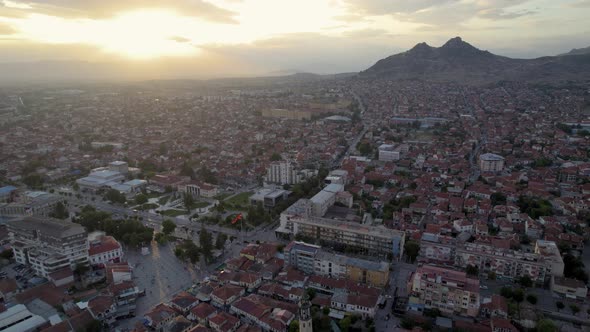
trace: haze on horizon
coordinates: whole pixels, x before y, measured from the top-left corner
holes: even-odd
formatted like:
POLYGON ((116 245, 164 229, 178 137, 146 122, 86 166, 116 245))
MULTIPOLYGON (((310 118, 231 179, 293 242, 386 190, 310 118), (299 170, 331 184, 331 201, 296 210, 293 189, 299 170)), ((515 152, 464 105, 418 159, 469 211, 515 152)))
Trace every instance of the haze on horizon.
POLYGON ((127 79, 178 78, 198 78, 265 75, 302 71, 326 74, 364 70, 379 59, 405 50, 422 41, 438 47, 451 37, 459 36, 479 48, 510 57, 530 58, 567 52, 571 49, 589 46, 590 25, 586 24, 590 13, 590 0, 405 0, 401 1, 381 0, 161 0, 32 0, 26 1, 0 0, 0 80, 15 80, 33 77, 40 79, 123 78, 127 79))

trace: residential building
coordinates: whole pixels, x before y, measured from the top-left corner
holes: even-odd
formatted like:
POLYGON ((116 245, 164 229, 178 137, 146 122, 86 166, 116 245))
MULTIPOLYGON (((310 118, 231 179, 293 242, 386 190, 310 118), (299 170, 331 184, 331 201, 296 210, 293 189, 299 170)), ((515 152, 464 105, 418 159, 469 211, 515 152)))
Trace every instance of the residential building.
POLYGON ((320 246, 313 245, 302 242, 291 242, 285 247, 283 251, 285 256, 285 265, 289 265, 294 267, 299 270, 307 274, 314 274, 315 264, 315 258, 318 252, 320 252, 321 248, 320 246))
POLYGON ((383 144, 378 147, 378 157, 379 161, 396 161, 400 159, 400 154, 399 150, 396 150, 394 145, 387 144, 383 144))
POLYGON ((60 203, 65 204, 65 201, 63 197, 59 195, 41 191, 27 191, 18 201, 14 201, 10 203, 0 203, 0 217, 17 217, 32 216, 47 217, 54 213, 57 204, 60 203))
POLYGON ((558 247, 555 242, 551 241, 543 240, 536 240, 534 252, 540 255, 544 258, 548 265, 552 275, 560 277, 563 276, 563 273, 565 266, 558 247))
POLYGON ((88 235, 89 247, 89 261, 91 265, 99 266, 103 266, 108 263, 116 263, 120 262, 123 255, 122 247, 118 241, 113 236, 108 236, 103 232, 94 232, 88 235))
POLYGON ((554 276, 551 281, 551 290, 556 293, 568 299, 581 300, 585 299, 588 294, 588 289, 585 283, 579 280, 569 278, 561 277, 554 276))
POLYGON ((311 202, 313 215, 317 217, 321 217, 325 215, 329 207, 333 205, 336 201, 336 197, 338 193, 344 191, 344 185, 338 184, 328 184, 325 188, 315 195, 309 200, 311 202))
POLYGON ((499 155, 494 154, 490 153, 486 153, 479 156, 479 167, 482 172, 501 172, 504 167, 505 158, 499 155))
POLYGON ((302 237, 318 243, 333 246, 336 250, 354 249, 365 254, 386 257, 390 256, 397 261, 403 256, 403 249, 405 241, 405 232, 391 229, 380 225, 376 226, 361 224, 344 220, 316 217, 312 212, 313 201, 301 199, 281 213, 279 226, 276 230, 277 235, 287 237, 302 237))
POLYGON ((294 169, 292 164, 288 161, 282 161, 278 162, 274 162, 270 164, 267 170, 267 174, 264 180, 267 183, 271 183, 283 185, 288 184, 290 185, 300 183, 303 177, 294 169))
POLYGON ((465 272, 456 271, 439 267, 424 265, 416 270, 411 276, 408 282, 408 288, 410 299, 409 309, 419 311, 435 308, 444 313, 474 317, 478 314, 480 305, 479 284, 479 280, 468 278, 465 272))
POLYGON ((10 221, 7 225, 15 259, 18 263, 31 266, 39 276, 47 277, 51 273, 66 267, 74 269, 77 264, 87 264, 89 246, 86 230, 81 226, 71 222, 47 218, 27 217, 22 220, 10 221))

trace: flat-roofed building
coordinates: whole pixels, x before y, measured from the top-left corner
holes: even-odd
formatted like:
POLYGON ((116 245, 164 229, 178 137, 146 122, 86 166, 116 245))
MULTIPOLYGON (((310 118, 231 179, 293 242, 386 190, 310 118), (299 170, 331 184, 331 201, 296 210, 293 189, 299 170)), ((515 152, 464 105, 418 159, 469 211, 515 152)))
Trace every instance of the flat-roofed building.
POLYGON ((504 166, 505 158, 499 155, 494 154, 490 153, 486 153, 479 156, 479 164, 481 172, 499 172, 503 170, 504 166))
POLYGON ((251 205, 256 205, 260 202, 265 208, 270 209, 274 208, 278 203, 286 199, 292 192, 282 189, 275 189, 268 188, 259 190, 255 193, 249 198, 251 205))
POLYGON ((383 144, 378 147, 378 157, 379 161, 396 161, 400 159, 400 154, 399 150, 396 150, 394 145, 388 144, 383 144))
POLYGON ((27 217, 23 219, 8 222, 7 227, 15 259, 18 263, 30 266, 38 275, 46 277, 51 273, 66 267, 74 269, 77 264, 88 264, 88 240, 86 230, 80 225, 66 221, 48 218, 27 217))
POLYGON ((336 201, 336 197, 338 193, 344 191, 344 185, 332 183, 328 185, 322 190, 311 198, 310 201, 312 205, 312 209, 314 216, 320 217, 324 216, 329 207, 333 205, 336 201))
POLYGON ((65 204, 65 200, 62 196, 42 191, 28 191, 16 202, 0 204, 0 216, 7 217, 16 217, 33 216, 46 217, 55 211, 56 205, 59 203, 65 204))
POLYGON ((479 280, 466 277, 466 273, 434 266, 424 265, 416 270, 409 279, 407 287, 410 294, 409 309, 415 311, 422 311, 425 309, 439 309, 442 313, 455 314, 474 317, 478 314, 480 305, 479 284, 479 280))
POLYGON ((265 178, 265 182, 269 183, 273 183, 282 185, 289 184, 296 184, 302 181, 303 176, 296 171, 291 163, 287 161, 272 162, 267 170, 267 174, 265 178))
POLYGON ((18 304, 8 308, 4 311, 0 313, 0 331, 7 332, 24 332, 37 331, 40 326, 44 325, 47 321, 41 316, 34 314, 28 310, 26 306, 22 304, 18 304))
POLYGON ((313 245, 302 242, 292 242, 284 248, 285 258, 285 264, 292 266, 301 271, 307 274, 314 274, 314 267, 315 257, 322 247, 313 245))
POLYGON ((331 246, 337 250, 352 249, 367 255, 375 255, 379 257, 386 257, 390 256, 398 261, 403 255, 403 249, 405 241, 405 232, 391 229, 378 225, 366 225, 344 220, 316 217, 312 211, 313 201, 301 198, 281 214, 279 227, 276 229, 277 235, 290 237, 300 236, 322 245, 331 246))

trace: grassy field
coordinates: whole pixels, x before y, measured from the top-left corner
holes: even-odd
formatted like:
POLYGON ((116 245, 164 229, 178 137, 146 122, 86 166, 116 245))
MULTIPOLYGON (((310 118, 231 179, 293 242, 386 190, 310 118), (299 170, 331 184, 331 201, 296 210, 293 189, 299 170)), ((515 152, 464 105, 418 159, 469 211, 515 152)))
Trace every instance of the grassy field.
POLYGON ((203 208, 208 206, 211 204, 207 202, 203 202, 197 201, 199 202, 196 202, 191 205, 191 209, 203 208))
POLYGON ((182 215, 186 215, 187 213, 187 211, 183 210, 164 210, 166 211, 161 211, 161 214, 165 216, 174 217, 176 217, 182 215))
POLYGON ((148 210, 158 208, 158 205, 156 204, 151 203, 147 203, 142 205, 141 205, 136 208, 139 210, 148 210))
POLYGON ((232 195, 231 193, 221 193, 223 194, 219 194, 214 197, 214 199, 221 201, 222 201, 226 198, 232 195))
POLYGON ((236 195, 225 201, 223 202, 227 205, 231 207, 238 208, 242 208, 248 206, 249 202, 249 197, 254 193, 252 192, 245 192, 236 195))

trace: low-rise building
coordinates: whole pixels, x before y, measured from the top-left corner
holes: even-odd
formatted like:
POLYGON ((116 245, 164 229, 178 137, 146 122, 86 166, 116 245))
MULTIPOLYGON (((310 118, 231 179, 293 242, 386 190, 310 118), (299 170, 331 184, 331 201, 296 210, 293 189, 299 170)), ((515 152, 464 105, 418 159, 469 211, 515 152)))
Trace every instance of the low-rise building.
POLYGON ((105 235, 105 232, 94 232, 88 235, 89 245, 89 261, 91 265, 99 266, 103 266, 108 263, 116 263, 120 262, 123 256, 122 248, 119 242, 114 237, 105 235))
POLYGON ((564 277, 560 277, 554 276, 551 282, 551 288, 553 292, 558 294, 564 297, 569 299, 582 300, 586 298, 588 294, 588 289, 585 283, 579 280, 564 277))
POLYGON ((420 267, 413 273, 408 282, 407 288, 410 294, 409 309, 417 311, 435 308, 444 313, 451 314, 457 314, 467 316, 474 317, 478 314, 480 305, 479 284, 479 280, 468 278, 465 272, 456 271, 448 269, 426 265, 420 267))

